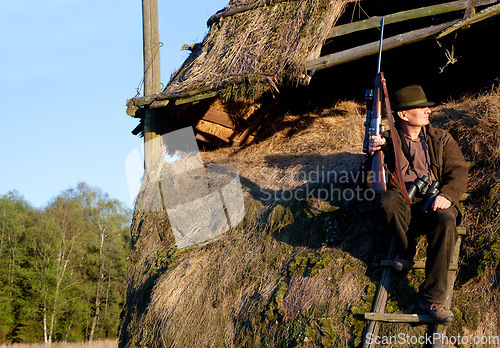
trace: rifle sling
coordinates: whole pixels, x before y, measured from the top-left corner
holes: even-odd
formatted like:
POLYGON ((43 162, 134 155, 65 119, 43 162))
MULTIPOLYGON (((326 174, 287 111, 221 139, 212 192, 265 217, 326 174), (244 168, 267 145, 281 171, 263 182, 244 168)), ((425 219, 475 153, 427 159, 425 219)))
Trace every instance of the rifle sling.
POLYGON ((391 133, 391 137, 393 144, 395 157, 396 171, 396 175, 401 191, 406 202, 409 207, 411 205, 411 201, 408 195, 406 187, 404 183, 403 178, 400 161, 400 156, 401 150, 399 146, 397 146, 398 142, 397 141, 398 134, 395 127, 393 115, 389 100, 387 88, 386 83, 383 72, 380 72, 380 75, 383 88, 386 109, 389 121, 389 125, 391 133))

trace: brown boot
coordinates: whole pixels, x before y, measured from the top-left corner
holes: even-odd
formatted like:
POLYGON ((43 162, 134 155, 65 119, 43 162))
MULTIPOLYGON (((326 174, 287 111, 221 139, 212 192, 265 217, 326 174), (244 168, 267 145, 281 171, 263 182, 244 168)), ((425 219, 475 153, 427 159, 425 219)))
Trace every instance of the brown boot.
POLYGON ((424 312, 428 314, 433 318, 434 322, 440 324, 444 324, 449 323, 455 320, 455 318, 451 310, 444 305, 439 303, 432 303, 420 300, 419 303, 419 309, 424 312))
POLYGON ((403 259, 398 256, 393 262, 392 267, 394 271, 401 272, 406 274, 407 273, 411 270, 415 263, 413 260, 409 260, 403 259))
POLYGON ((392 265, 392 269, 396 272, 395 273, 396 276, 402 278, 406 277, 406 276, 413 267, 415 262, 412 260, 407 260, 399 257, 399 256, 393 261, 392 265))

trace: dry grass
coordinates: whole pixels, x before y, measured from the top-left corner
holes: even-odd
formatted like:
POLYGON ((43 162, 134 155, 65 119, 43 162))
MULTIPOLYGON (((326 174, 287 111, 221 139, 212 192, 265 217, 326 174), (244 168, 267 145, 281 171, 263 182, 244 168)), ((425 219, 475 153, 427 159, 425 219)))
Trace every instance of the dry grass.
POLYGON ((282 190, 289 190, 306 183, 307 179, 317 172, 324 173, 354 172, 358 170, 362 154, 360 145, 363 141, 364 131, 363 123, 365 118, 363 107, 353 101, 341 101, 332 107, 299 115, 287 114, 281 118, 275 119, 273 123, 267 125, 261 140, 247 147, 241 148, 226 148, 202 154, 204 161, 229 164, 237 168, 241 176, 250 181, 256 186, 263 189, 282 190))
POLYGON ((446 105, 438 109, 437 113, 442 122, 444 121, 461 146, 467 159, 476 163, 488 166, 500 164, 500 87, 492 89, 490 92, 467 97, 457 104, 446 105))
MULTIPOLYGON (((89 342, 57 342, 53 343, 48 347, 55 348, 116 348, 118 345, 116 339, 109 339, 105 340, 100 340, 89 342)), ((34 343, 30 344, 22 343, 17 344, 1 344, 0 348, 44 348, 49 346, 42 343, 34 343)))

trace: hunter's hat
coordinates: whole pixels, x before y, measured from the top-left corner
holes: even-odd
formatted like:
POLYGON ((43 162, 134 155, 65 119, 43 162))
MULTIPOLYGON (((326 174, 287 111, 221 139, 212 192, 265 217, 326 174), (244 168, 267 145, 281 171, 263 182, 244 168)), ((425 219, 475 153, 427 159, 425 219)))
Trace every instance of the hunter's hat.
POLYGON ((397 111, 423 107, 429 107, 435 105, 435 103, 428 101, 426 96, 421 86, 419 85, 410 85, 399 90, 395 92, 394 96, 395 98, 395 105, 394 109, 397 111))

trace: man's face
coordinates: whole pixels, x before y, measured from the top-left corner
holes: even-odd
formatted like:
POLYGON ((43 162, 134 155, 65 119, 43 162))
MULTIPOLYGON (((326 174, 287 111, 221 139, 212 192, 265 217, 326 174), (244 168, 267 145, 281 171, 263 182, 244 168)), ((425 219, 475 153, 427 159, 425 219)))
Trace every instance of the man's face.
POLYGON ((422 107, 420 108, 416 108, 407 110, 399 111, 398 112, 399 117, 403 120, 407 122, 409 126, 418 126, 423 127, 429 124, 429 116, 431 112, 430 107, 422 107))

